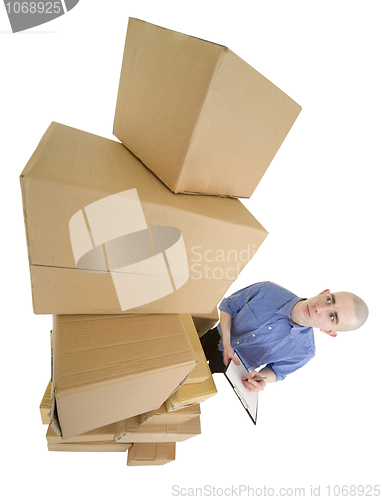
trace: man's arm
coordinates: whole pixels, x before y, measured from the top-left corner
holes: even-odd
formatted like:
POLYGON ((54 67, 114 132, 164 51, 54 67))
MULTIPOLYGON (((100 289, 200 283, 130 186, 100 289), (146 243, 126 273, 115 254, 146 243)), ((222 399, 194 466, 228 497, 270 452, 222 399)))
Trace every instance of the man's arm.
POLYGON ((232 322, 232 316, 221 309, 220 314, 220 325, 222 337, 223 353, 223 362, 227 367, 230 358, 236 365, 240 364, 239 360, 235 357, 235 352, 231 346, 230 339, 231 328, 232 322))
POLYGON ((263 377, 267 377, 266 382, 265 380, 261 381, 247 381, 249 382, 243 380, 243 384, 249 391, 254 392, 259 392, 265 389, 267 383, 271 383, 276 382, 276 376, 272 369, 266 366, 258 372, 255 370, 250 371, 247 378, 251 379, 252 378, 259 376, 263 377))

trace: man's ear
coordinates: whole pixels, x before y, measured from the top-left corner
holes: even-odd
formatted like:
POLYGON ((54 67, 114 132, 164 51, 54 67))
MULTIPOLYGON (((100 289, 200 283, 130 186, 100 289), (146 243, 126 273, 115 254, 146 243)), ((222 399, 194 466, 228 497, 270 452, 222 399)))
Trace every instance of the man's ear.
POLYGON ((333 337, 337 337, 337 335, 338 335, 336 331, 328 330, 320 329, 320 331, 325 333, 333 337))
POLYGON ((331 290, 327 289, 319 293, 322 294, 326 294, 331 292, 329 291, 331 290))

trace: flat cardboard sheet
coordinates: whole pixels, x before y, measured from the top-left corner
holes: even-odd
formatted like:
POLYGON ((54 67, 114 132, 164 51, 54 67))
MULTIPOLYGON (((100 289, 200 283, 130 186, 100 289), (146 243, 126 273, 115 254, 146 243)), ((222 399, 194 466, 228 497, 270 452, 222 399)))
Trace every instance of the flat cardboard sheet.
POLYGON ((128 419, 117 423, 116 427, 115 442, 131 442, 135 443, 140 442, 180 442, 201 434, 200 416, 198 415, 193 418, 181 424, 156 424, 154 423, 141 426, 139 416, 128 419))
POLYGON ((140 425, 157 424, 181 424, 186 422, 201 414, 201 409, 199 404, 191 405, 176 411, 169 412, 168 413, 165 402, 161 407, 156 410, 149 412, 144 413, 139 416, 140 420, 140 425))

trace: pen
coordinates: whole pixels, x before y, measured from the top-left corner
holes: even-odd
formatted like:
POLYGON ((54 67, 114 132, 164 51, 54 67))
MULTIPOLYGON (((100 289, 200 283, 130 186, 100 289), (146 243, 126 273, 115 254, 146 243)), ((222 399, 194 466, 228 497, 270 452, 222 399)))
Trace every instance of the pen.
POLYGON ((268 378, 266 377, 255 377, 257 378, 253 377, 255 378, 249 378, 243 379, 243 381, 247 381, 251 380, 256 381, 266 380, 268 378))

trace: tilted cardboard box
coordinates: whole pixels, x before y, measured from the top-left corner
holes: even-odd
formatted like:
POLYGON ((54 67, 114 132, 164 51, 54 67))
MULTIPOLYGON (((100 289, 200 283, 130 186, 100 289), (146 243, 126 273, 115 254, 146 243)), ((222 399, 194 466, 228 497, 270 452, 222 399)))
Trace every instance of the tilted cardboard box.
POLYGON ((115 442, 130 442, 134 443, 141 442, 180 442, 201 434, 200 416, 196 416, 192 419, 181 424, 149 424, 142 426, 140 423, 139 416, 121 421, 116 424, 116 429, 115 442))
POLYGON ((176 447, 176 443, 134 443, 128 452, 127 464, 128 466, 163 465, 175 460, 176 447))
POLYGON ((60 314, 181 313, 203 314, 211 312, 265 239, 267 232, 238 200, 213 196, 175 195, 122 144, 52 122, 21 175, 21 183, 30 268, 34 312, 60 314))
POLYGON ((281 145, 301 110, 300 106, 243 60, 226 47, 130 18, 128 26, 115 115, 113 134, 149 168, 174 192, 188 192, 240 197, 250 197, 281 145))
POLYGON ((196 362, 192 348, 179 316, 175 315, 122 316, 96 315, 54 315, 53 334, 52 393, 51 426, 64 439, 158 408, 189 374, 196 362))
POLYGON ((196 404, 174 411, 168 413, 165 402, 161 407, 155 410, 148 412, 139 415, 139 421, 141 426, 145 425, 154 424, 181 424, 186 422, 201 414, 200 404, 196 404))

